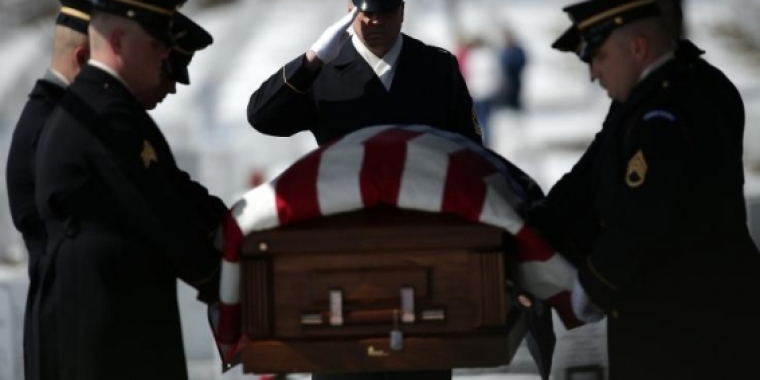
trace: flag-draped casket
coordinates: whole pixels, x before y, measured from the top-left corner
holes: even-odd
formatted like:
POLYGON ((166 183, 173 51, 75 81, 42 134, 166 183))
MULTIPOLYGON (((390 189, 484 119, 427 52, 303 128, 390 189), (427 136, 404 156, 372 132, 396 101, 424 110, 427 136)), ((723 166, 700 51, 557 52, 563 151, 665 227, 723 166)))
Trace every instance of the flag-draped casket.
POLYGON ((519 309, 510 306, 508 281, 555 308, 567 326, 577 325, 569 306, 569 294, 575 274, 573 268, 524 223, 523 212, 540 192, 529 178, 505 160, 462 137, 424 126, 379 126, 360 130, 308 153, 271 182, 251 190, 236 203, 226 223, 220 304, 211 310, 211 322, 224 360, 229 364, 242 361, 246 372, 313 372, 403 370, 498 366, 509 362, 526 329, 519 309))

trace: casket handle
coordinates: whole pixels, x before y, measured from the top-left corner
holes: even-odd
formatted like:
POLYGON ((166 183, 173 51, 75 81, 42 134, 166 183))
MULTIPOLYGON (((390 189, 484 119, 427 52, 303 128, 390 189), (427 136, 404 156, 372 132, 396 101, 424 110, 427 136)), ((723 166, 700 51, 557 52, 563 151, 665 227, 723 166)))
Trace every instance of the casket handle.
POLYGON ((435 307, 417 308, 415 304, 415 292, 413 287, 401 287, 400 292, 400 310, 396 307, 377 309, 354 309, 345 306, 344 295, 342 289, 330 289, 328 296, 329 309, 325 312, 317 311, 302 312, 301 321, 301 326, 322 326, 327 325, 331 326, 364 325, 387 325, 395 323, 400 318, 402 324, 414 324, 418 322, 443 322, 446 318, 445 308, 435 307))
POLYGON ((339 326, 343 325, 344 321, 343 316, 344 315, 343 308, 343 294, 342 290, 338 289, 333 289, 329 291, 329 302, 330 306, 329 313, 329 324, 332 326, 339 326))

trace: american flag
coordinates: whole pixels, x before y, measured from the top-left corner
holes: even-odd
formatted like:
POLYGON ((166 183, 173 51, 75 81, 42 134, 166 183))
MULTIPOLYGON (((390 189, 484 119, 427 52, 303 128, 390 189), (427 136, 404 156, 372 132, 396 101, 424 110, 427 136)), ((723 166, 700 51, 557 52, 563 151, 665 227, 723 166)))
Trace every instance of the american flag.
POLYGON ((517 178, 524 175, 496 154, 461 136, 425 126, 411 125, 389 125, 362 129, 314 150, 296 162, 275 179, 248 192, 233 206, 224 226, 224 243, 219 304, 210 308, 210 322, 226 368, 232 368, 245 341, 241 333, 240 308, 240 265, 239 248, 244 236, 254 231, 261 231, 303 220, 353 211, 380 205, 420 211, 456 214, 468 220, 498 227, 513 235, 517 244, 516 259, 519 264, 517 281, 522 289, 553 307, 568 328, 582 324, 574 317, 570 304, 570 293, 576 273, 572 265, 556 252, 532 229, 526 225, 521 215, 529 200, 527 187, 536 186, 529 178, 517 178))

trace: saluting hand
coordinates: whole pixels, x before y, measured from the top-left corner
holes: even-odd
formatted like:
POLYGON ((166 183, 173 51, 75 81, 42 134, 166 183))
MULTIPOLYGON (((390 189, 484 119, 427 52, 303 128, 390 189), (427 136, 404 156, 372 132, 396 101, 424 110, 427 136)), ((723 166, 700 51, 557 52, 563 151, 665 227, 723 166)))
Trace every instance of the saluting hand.
MULTIPOLYGON (((351 26, 357 16, 359 11, 357 7, 353 7, 351 11, 337 22, 326 29, 316 42, 311 46, 309 53, 313 52, 323 64, 327 64, 337 58, 343 45, 350 39, 350 35, 347 29, 351 26)), ((307 53, 307 58, 311 55, 307 53)))

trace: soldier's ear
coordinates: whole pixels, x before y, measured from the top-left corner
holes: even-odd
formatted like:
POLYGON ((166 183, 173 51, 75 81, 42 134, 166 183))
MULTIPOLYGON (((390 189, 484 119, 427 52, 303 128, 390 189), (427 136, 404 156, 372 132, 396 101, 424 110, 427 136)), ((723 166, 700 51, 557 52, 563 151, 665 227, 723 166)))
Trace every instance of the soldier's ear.
POLYGON ((125 34, 121 28, 115 28, 109 33, 108 38, 108 42, 112 49, 116 53, 121 53, 123 46, 125 34))
POLYGON ((74 53, 74 58, 78 69, 80 69, 88 62, 90 55, 89 44, 84 44, 75 48, 74 53))
POLYGON ((648 41, 645 37, 641 36, 635 36, 631 41, 631 52, 637 61, 642 62, 646 57, 649 53, 649 45, 648 41))

